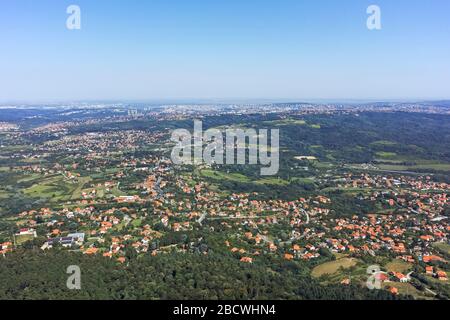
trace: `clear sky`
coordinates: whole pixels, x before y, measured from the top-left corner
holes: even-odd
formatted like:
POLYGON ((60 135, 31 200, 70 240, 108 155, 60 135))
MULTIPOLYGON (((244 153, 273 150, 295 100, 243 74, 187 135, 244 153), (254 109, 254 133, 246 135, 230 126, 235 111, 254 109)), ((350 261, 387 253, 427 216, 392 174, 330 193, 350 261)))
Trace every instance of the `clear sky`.
POLYGON ((113 100, 128 99, 144 100, 165 99, 385 99, 450 99, 450 0, 164 0, 0 0, 0 101, 9 101, 109 99, 113 100), (366 28, 366 8, 373 3, 381 7, 382 30, 371 31, 366 28), (66 25, 66 7, 75 3, 81 7, 81 30, 67 30, 66 25))

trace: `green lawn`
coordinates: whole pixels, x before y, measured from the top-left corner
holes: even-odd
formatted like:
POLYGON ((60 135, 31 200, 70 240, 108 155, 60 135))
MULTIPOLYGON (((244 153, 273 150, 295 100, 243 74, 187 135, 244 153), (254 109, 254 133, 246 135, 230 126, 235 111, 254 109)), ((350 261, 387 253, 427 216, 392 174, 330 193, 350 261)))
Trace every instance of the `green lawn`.
POLYGON ((131 224, 133 227, 140 227, 142 223, 142 219, 136 219, 132 221, 131 224))
POLYGON ((285 119, 283 120, 265 121, 264 120, 263 124, 267 124, 275 126, 279 126, 298 125, 306 125, 306 121, 304 120, 289 119, 285 119))
POLYGON ((413 266, 413 265, 402 260, 396 259, 393 260, 385 265, 386 270, 389 272, 393 271, 396 272, 404 273, 411 270, 413 266))
POLYGON ((17 246, 18 245, 20 245, 26 242, 34 239, 35 238, 31 235, 18 235, 20 236, 15 236, 17 246))
POLYGON ((251 183, 252 181, 246 176, 242 174, 236 173, 226 173, 218 171, 210 170, 201 170, 201 174, 203 177, 210 178, 214 180, 225 180, 238 182, 251 183))
POLYGON ((427 296, 427 294, 416 289, 415 287, 408 283, 392 282, 388 282, 390 283, 386 283, 383 285, 384 289, 389 289, 390 287, 394 287, 398 289, 400 294, 413 296, 417 299, 424 300, 432 299, 431 296, 427 296))
POLYGON ((406 166, 407 165, 388 164, 378 165, 376 166, 383 170, 400 171, 412 171, 420 169, 421 170, 429 170, 446 171, 450 171, 450 164, 436 163, 429 163, 427 164, 421 164, 406 166))
POLYGON ((248 177, 242 174, 238 173, 225 173, 220 171, 208 170, 201 170, 201 175, 204 177, 219 181, 224 181, 222 180, 244 183, 254 183, 260 185, 286 186, 294 182, 299 182, 305 184, 312 184, 315 182, 310 178, 293 178, 289 181, 278 177, 271 177, 263 178, 253 181, 248 177))
POLYGON ((324 275, 329 275, 337 273, 341 268, 346 269, 350 268, 357 265, 358 261, 357 259, 351 258, 344 258, 333 261, 324 263, 320 265, 319 265, 312 270, 311 275, 316 278, 317 278, 324 275))
POLYGON ((381 141, 376 141, 370 144, 371 147, 379 147, 394 146, 399 145, 396 142, 384 140, 379 140, 381 141))
POLYGON ((376 155, 381 158, 386 159, 391 159, 396 157, 397 155, 396 153, 392 152, 377 152, 376 155))
POLYGON ((443 252, 450 255, 450 244, 446 243, 438 242, 433 244, 434 247, 443 252))
POLYGON ((56 175, 52 176, 39 179, 32 180, 36 183, 30 187, 23 190, 23 193, 28 196, 39 198, 51 199, 53 201, 66 201, 80 198, 83 187, 86 183, 90 181, 90 178, 79 178, 77 182, 73 182, 68 180, 61 175, 56 175))
POLYGON ((11 196, 11 192, 10 194, 8 191, 0 189, 0 199, 6 199, 11 196))
POLYGON ((78 179, 78 183, 75 185, 76 187, 71 196, 71 198, 72 200, 81 198, 84 186, 91 181, 91 178, 87 177, 83 177, 78 179))
POLYGON ((282 179, 274 177, 272 178, 266 178, 258 180, 254 183, 259 184, 268 185, 281 186, 285 186, 290 184, 289 181, 282 179))

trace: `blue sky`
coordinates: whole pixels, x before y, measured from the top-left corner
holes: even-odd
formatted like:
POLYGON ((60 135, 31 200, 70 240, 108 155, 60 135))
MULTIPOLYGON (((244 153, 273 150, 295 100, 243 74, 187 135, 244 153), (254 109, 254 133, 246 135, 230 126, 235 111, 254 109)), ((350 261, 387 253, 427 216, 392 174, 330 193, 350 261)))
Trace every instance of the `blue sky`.
POLYGON ((0 101, 83 100, 87 99, 132 100, 211 99, 293 99, 297 100, 320 99, 450 99, 450 1, 446 0, 156 0, 39 0, 0 0, 0 101), (366 27, 366 8, 372 4, 380 5, 382 15, 382 31, 369 31, 366 27), (66 7, 75 3, 81 7, 82 30, 66 30, 66 7))

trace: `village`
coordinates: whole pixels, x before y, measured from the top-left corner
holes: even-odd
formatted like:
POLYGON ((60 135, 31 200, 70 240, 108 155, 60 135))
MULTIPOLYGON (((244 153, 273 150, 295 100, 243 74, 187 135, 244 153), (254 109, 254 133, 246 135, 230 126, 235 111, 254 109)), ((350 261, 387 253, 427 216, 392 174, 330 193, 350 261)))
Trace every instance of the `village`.
MULTIPOLYGON (((168 130, 106 130, 69 134, 68 129, 79 124, 67 123, 38 128, 26 133, 10 131, 9 138, 18 144, 30 135, 39 137, 51 133, 54 139, 32 145, 12 147, 6 156, 18 163, 2 170, 17 179, 24 195, 47 200, 38 204, 31 202, 28 209, 18 208, 13 215, 5 220, 14 227, 0 232, 0 256, 7 258, 13 251, 36 247, 40 250, 64 250, 89 256, 101 256, 125 267, 129 261, 146 255, 157 256, 173 252, 208 255, 212 251, 230 255, 241 265, 254 265, 263 259, 274 259, 307 265, 314 277, 325 283, 335 282, 345 286, 352 284, 365 285, 367 267, 374 264, 382 266, 377 277, 393 295, 417 292, 419 298, 433 298, 441 287, 448 289, 449 230, 449 202, 450 184, 436 181, 432 175, 392 173, 343 167, 338 170, 317 169, 318 158, 311 156, 295 156, 293 161, 299 161, 301 171, 316 175, 310 179, 317 185, 317 189, 289 200, 267 196, 259 192, 238 192, 221 189, 209 173, 216 170, 220 179, 238 179, 211 165, 203 164, 194 169, 172 163, 168 155, 171 147, 168 130)), ((136 119, 136 114, 118 120, 121 124, 136 119)), ((261 183, 283 183, 270 179, 261 183)), ((168 113, 168 119, 181 117, 168 113)))

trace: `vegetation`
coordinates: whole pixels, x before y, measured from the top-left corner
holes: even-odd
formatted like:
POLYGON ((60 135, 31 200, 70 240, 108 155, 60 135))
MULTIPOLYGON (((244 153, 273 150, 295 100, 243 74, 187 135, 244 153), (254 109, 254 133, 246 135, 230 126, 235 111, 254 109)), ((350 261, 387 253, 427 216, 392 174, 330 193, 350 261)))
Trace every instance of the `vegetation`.
POLYGON ((171 254, 144 258, 130 261, 125 265, 118 266, 114 261, 99 257, 89 257, 73 253, 57 251, 51 251, 44 253, 35 251, 31 253, 16 252, 0 262, 0 272, 2 279, 0 286, 0 296, 4 299, 155 299, 255 299, 259 300, 276 299, 397 299, 386 291, 371 291, 358 286, 343 287, 336 285, 322 286, 314 280, 302 274, 301 269, 290 263, 245 265, 229 257, 221 255, 199 255, 171 254), (69 265, 79 265, 81 270, 81 290, 68 290, 66 284, 69 275, 65 272, 69 265), (278 273, 283 269, 283 274, 278 273))

